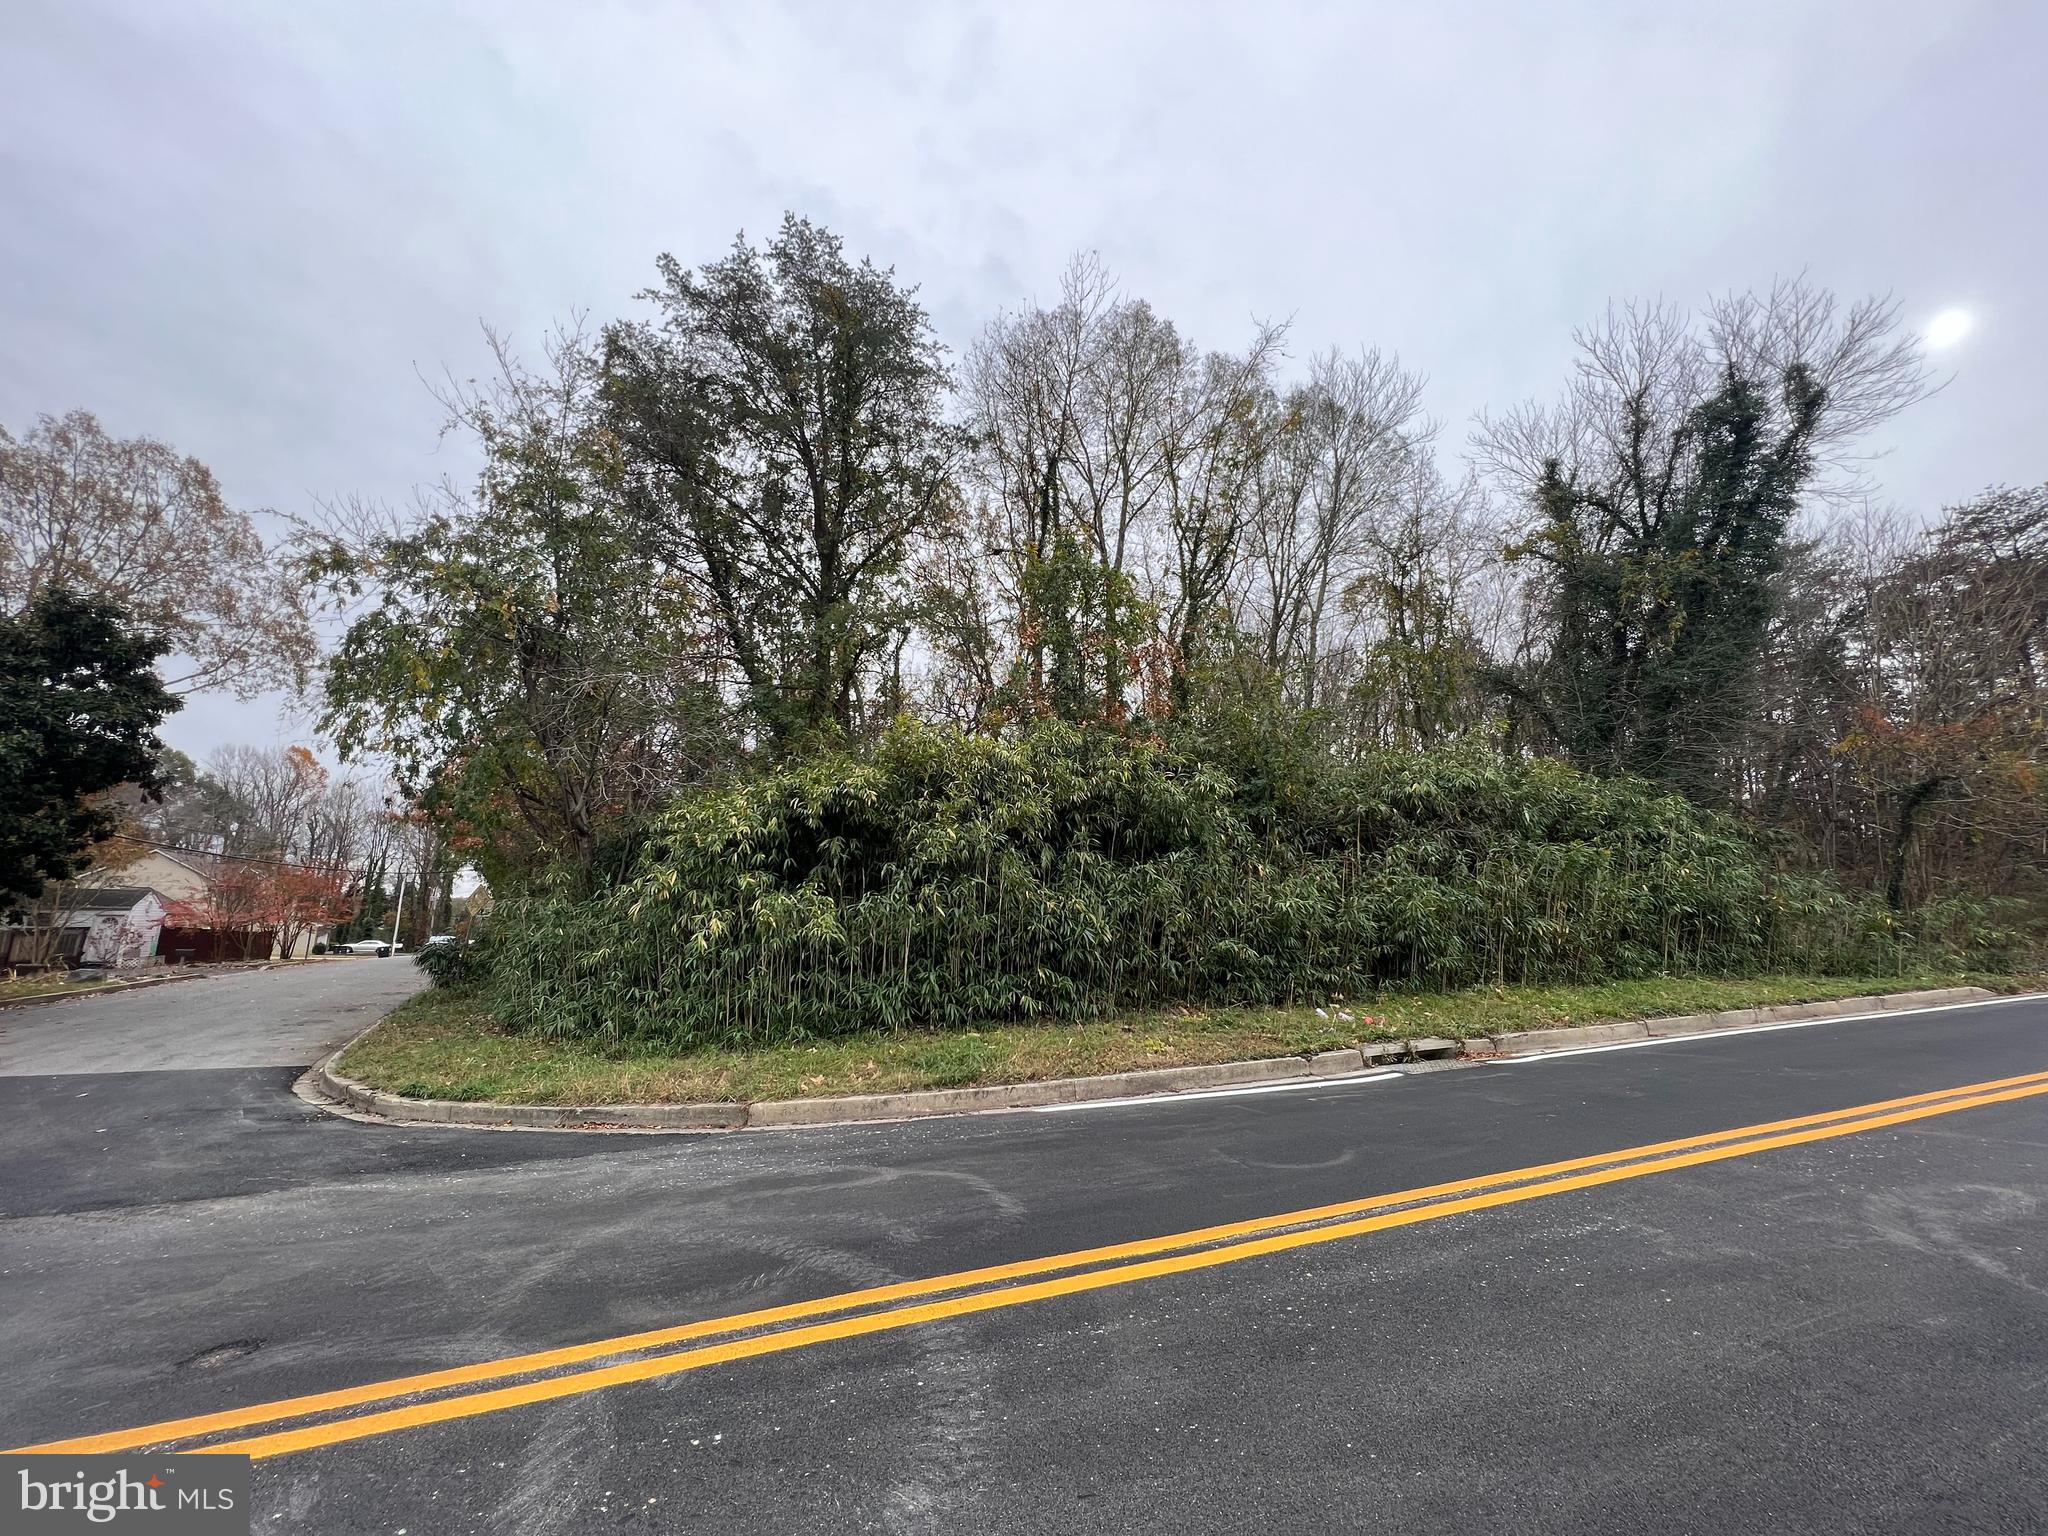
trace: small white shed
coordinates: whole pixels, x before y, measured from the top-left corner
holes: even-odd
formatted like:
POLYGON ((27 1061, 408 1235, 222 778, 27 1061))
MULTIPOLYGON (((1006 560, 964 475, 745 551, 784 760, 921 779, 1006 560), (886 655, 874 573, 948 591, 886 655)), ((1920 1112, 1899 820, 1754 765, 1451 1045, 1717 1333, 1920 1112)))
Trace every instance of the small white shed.
POLYGON ((61 955, 73 964, 126 968, 142 965, 154 957, 166 913, 165 902, 153 888, 134 886, 80 887, 74 889, 68 900, 59 947, 61 955))

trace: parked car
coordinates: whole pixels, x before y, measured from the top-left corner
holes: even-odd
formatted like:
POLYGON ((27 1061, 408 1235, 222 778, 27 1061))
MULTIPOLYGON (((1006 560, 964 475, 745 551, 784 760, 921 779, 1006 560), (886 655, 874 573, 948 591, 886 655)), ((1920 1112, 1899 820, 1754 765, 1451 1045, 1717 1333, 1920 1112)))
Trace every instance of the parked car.
POLYGON ((335 953, 366 954, 387 957, 392 953, 392 946, 389 942, 373 938, 366 938, 345 945, 337 946, 335 953))
POLYGON ((436 934, 428 936, 423 947, 457 943, 456 935, 448 934, 436 934))

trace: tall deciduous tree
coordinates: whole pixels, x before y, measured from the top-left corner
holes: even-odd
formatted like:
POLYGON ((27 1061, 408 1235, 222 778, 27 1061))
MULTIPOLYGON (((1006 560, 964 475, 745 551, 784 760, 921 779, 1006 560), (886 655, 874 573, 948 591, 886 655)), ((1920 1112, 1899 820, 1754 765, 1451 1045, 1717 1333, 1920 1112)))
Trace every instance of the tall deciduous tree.
POLYGON ((1135 685, 1139 704, 1183 704, 1191 673, 1207 664, 1209 643, 1234 622, 1232 607, 1266 456, 1280 426, 1272 382, 1283 333, 1264 326, 1244 353, 1204 354, 1142 300, 1121 297, 1098 262, 1087 256, 1069 264, 1057 304, 998 316, 969 354, 965 393, 978 449, 973 466, 986 545, 1000 564, 1017 666, 1006 690, 1025 710, 1082 722, 1126 717, 1135 685))
POLYGON ((1174 662, 1172 694, 1176 708, 1187 704, 1194 676, 1212 662, 1212 652, 1234 648, 1225 636, 1235 625, 1230 603, 1247 536, 1258 510, 1258 473, 1278 433, 1280 413, 1272 382, 1284 335, 1279 328, 1262 327, 1251 346, 1242 354, 1212 353, 1182 371, 1175 390, 1170 433, 1163 447, 1164 508, 1171 585, 1162 606, 1174 662))
POLYGON ((1359 570, 1343 591, 1343 606, 1366 636, 1345 704, 1355 737, 1367 743, 1417 750, 1431 750, 1486 723, 1491 698, 1483 684, 1488 658, 1487 642, 1497 630, 1503 597, 1498 579, 1498 539, 1483 495, 1472 481, 1449 486, 1426 455, 1412 459, 1406 478, 1365 531, 1366 552, 1359 570))
POLYGON ((276 852, 297 855, 309 854, 313 831, 330 788, 330 776, 309 748, 299 745, 278 748, 232 745, 217 750, 206 762, 205 773, 215 792, 215 799, 233 819, 212 829, 224 852, 232 854, 276 852))
POLYGON ((1992 488, 1946 515, 1897 553, 1864 589, 1848 623, 1846 653, 1855 716, 1834 751, 1851 766, 1868 800, 1863 810, 1890 904, 1901 908, 1943 878, 1966 873, 1979 888, 2038 896, 2048 894, 2048 485, 2028 489, 1992 488))
POLYGON ((262 907, 265 920, 275 928, 280 955, 291 957, 305 934, 343 922, 351 915, 355 905, 343 877, 338 872, 279 860, 266 861, 257 867, 262 877, 262 907))
POLYGON ((916 540, 945 506, 963 438, 946 417, 947 366, 924 310, 890 270, 848 260, 838 237, 792 214, 764 247, 739 241, 729 256, 695 271, 662 256, 654 322, 615 326, 608 334, 614 420, 632 467, 646 526, 673 569, 691 582, 741 679, 750 713, 778 749, 856 728, 863 683, 884 668, 910 622, 906 568, 916 540))
POLYGON ((324 725, 344 754, 387 753, 404 794, 433 812, 493 876, 514 885, 558 859, 586 878, 607 839, 629 833, 645 809, 732 756, 714 690, 716 655, 703 644, 700 612, 691 586, 650 552, 626 509, 628 466, 599 406, 599 359, 574 330, 553 337, 546 368, 530 367, 494 339, 500 372, 492 383, 450 395, 453 426, 473 439, 485 462, 472 496, 448 491, 411 525, 365 536, 332 533, 309 542, 306 569, 340 602, 361 605, 324 670, 324 725))
POLYGON ((1338 642, 1345 597, 1378 563, 1375 558, 1418 507, 1413 492, 1425 474, 1431 430, 1419 411, 1423 379, 1375 349, 1347 357, 1333 351, 1312 361, 1307 381, 1286 393, 1275 439, 1258 475, 1258 507, 1247 536, 1245 620, 1259 629, 1266 666, 1280 679, 1290 701, 1309 709, 1319 704, 1325 659, 1338 642))
POLYGON ((1846 465, 1860 435, 1925 392, 1928 378, 1913 340, 1899 332, 1894 305, 1873 299, 1843 309, 1827 294, 1791 283, 1762 298, 1744 296, 1714 304, 1703 328, 1669 307, 1610 311, 1604 324, 1581 333, 1579 367, 1562 403, 1481 422, 1479 455, 1534 512, 1533 524, 1509 554, 1534 569, 1532 597, 1541 622, 1537 646, 1501 679, 1525 714, 1574 761, 1599 771, 1637 773, 1709 802, 1732 798, 1738 757, 1756 718, 1758 683, 1787 529, 1805 499, 1846 465))
POLYGON ((162 640, 137 629, 117 606, 57 587, 44 587, 19 617, 0 614, 0 912, 38 896, 47 882, 66 880, 85 865, 91 845, 119 829, 120 811, 103 793, 130 782, 153 791, 162 747, 155 728, 180 706, 157 679, 153 667, 166 648, 162 640))
POLYGON ((1125 716, 1135 654, 1152 638, 1152 603, 1139 589, 1148 538, 1156 529, 1176 382, 1197 357, 1171 324, 1141 300, 1122 298, 1096 257, 1082 256, 1068 264, 1057 304, 999 315, 967 353, 963 396, 976 437, 972 466, 981 545, 1008 609, 1005 637, 1011 656, 1001 695, 1008 715, 1052 714, 1079 723, 1125 716))
POLYGON ((230 508, 208 466, 152 438, 115 439, 86 411, 73 411, 60 418, 44 416, 19 440, 0 427, 0 609, 19 615, 45 590, 61 586, 116 602, 138 623, 166 639, 172 664, 165 684, 177 695, 219 687, 247 696, 300 683, 317 651, 300 587, 266 546, 248 513, 230 508))

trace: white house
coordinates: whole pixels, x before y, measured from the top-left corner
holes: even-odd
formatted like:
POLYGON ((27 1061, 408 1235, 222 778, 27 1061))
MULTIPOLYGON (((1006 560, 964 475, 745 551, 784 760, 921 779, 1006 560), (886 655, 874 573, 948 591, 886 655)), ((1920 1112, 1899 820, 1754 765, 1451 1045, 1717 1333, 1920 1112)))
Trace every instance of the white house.
MULTIPOLYGON (((233 864, 214 854, 154 846, 117 868, 109 867, 103 878, 155 890, 168 908, 181 903, 203 906, 210 888, 233 864)), ((157 950, 168 963, 186 960, 259 960, 279 957, 279 933, 256 927, 219 934, 200 929, 170 927, 157 950)), ((302 958, 310 954, 314 943, 325 939, 331 929, 325 925, 300 931, 288 958, 302 958)))
POLYGON ((120 880, 124 885, 145 886, 157 892, 167 903, 202 900, 213 878, 204 866, 209 857, 151 847, 146 853, 117 868, 110 868, 106 878, 120 880))
MULTIPOLYGON (((121 866, 101 865, 74 882, 53 882, 36 905, 8 914, 0 924, 0 966, 57 964, 129 967, 160 961, 168 963, 268 960, 279 957, 285 928, 250 919, 224 928, 208 910, 208 896, 234 866, 214 855, 151 846, 121 866), (196 926, 175 927, 172 917, 196 926)), ((332 930, 325 924, 296 931, 289 958, 303 958, 332 930)))

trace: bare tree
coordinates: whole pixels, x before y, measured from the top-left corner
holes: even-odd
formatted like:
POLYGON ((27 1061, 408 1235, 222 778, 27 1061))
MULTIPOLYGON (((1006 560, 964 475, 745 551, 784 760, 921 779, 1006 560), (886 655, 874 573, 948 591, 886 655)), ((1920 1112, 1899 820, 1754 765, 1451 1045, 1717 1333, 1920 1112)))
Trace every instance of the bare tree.
POLYGON ((316 651, 303 593, 265 545, 249 514, 229 507, 210 469, 153 438, 114 439, 88 411, 73 411, 60 418, 45 416, 20 440, 0 430, 0 606, 18 614, 45 588, 64 587, 117 601, 139 623, 163 635, 175 647, 165 687, 180 694, 221 687, 243 696, 302 684, 316 651))
POLYGON ((1313 360, 1308 380, 1287 395, 1275 440, 1259 471, 1257 513, 1247 531, 1248 618, 1260 625, 1265 664, 1287 682, 1290 695, 1304 707, 1315 707, 1323 654, 1332 639, 1338 596, 1359 577, 1366 561, 1388 536, 1383 524, 1412 483, 1435 428, 1420 419, 1421 376, 1404 370, 1396 358, 1367 349, 1348 358, 1333 351, 1313 360))
POLYGON ((1871 802, 1862 810, 1870 861, 1881 860, 1883 884, 1894 908, 1942 878, 1966 872, 1979 888, 2040 894, 2048 876, 2048 802, 2040 792, 2048 756, 2048 690, 2041 661, 2048 642, 2048 486, 2024 490, 1994 488, 1948 513, 1869 580, 1845 627, 1855 714, 1836 747, 1858 773, 1871 802))
POLYGON ((1578 357, 1562 398, 1553 405, 1523 404, 1497 416, 1481 414, 1473 442, 1475 461, 1508 492, 1532 497, 1550 463, 1601 503, 1616 523, 1633 530, 1660 527, 1689 487, 1698 467, 1698 437, 1689 424, 1731 375, 1766 384, 1764 433, 1781 437, 1797 426, 1815 465, 1802 493, 1839 499, 1861 494, 1859 443, 1872 430, 1937 387, 1915 340, 1899 324, 1897 303, 1881 296, 1846 304, 1801 279, 1777 283, 1767 294, 1741 293, 1713 299, 1700 316, 1668 303, 1611 305, 1601 322, 1574 332, 1578 357), (1807 422, 1793 421, 1808 396, 1818 403, 1807 422))
POLYGON ((1073 599, 1042 578, 1058 558, 1063 537, 1088 555, 1102 574, 1103 611, 1082 622, 1098 633, 1100 675, 1088 685, 1112 717, 1122 709, 1122 670, 1116 639, 1135 537, 1161 482, 1162 416, 1186 352, 1175 331, 1141 302, 1122 300, 1097 258, 1081 255, 1068 264, 1057 305, 997 316, 967 354, 963 389, 977 443, 976 474, 984 499, 987 546, 997 563, 1032 697, 1046 698, 1048 657, 1055 629, 1076 623, 1076 614, 1044 610, 1073 599))
POLYGON ((1449 483, 1428 454, 1417 454, 1392 489, 1389 503, 1366 531, 1367 551, 1343 594, 1343 607, 1362 638, 1351 680, 1353 733, 1358 743, 1425 751, 1484 725, 1489 707, 1483 680, 1511 616, 1512 588, 1500 559, 1500 534, 1489 502, 1475 478, 1449 483))
POLYGON ((324 868, 361 870, 382 843, 396 796, 393 790, 382 790, 353 776, 331 781, 306 820, 302 854, 307 863, 324 868))
POLYGON ((1121 719, 1138 650, 1159 650, 1182 676, 1212 625, 1223 622, 1266 445, 1276 423, 1270 378, 1282 344, 1280 328, 1262 328, 1245 354, 1204 354, 1142 300, 1122 297, 1096 258, 1080 257, 1068 266, 1057 305, 998 316, 968 355, 964 389, 979 448, 977 475, 987 506, 1027 692, 1044 707, 1121 719))
POLYGON ((977 471, 1003 524, 1005 558, 1015 568, 1028 558, 1048 558, 1077 461, 1085 454, 1087 376, 1095 364, 1105 321, 1117 310, 1113 284, 1094 257, 1076 257, 1063 275, 1060 302, 1052 309, 1034 308, 996 317, 969 350, 963 368, 963 396, 976 433, 977 471))
POLYGON ((278 853, 296 856, 306 854, 329 791, 329 774, 310 750, 300 745, 268 749, 245 745, 223 746, 206 760, 205 771, 240 813, 236 822, 216 828, 226 854, 278 853))
POLYGON ((1117 611, 1120 604, 1131 608, 1145 584, 1138 569, 1151 557, 1152 529, 1165 500, 1174 435, 1176 395, 1197 354, 1169 322, 1142 301, 1126 301, 1103 315, 1080 383, 1081 431, 1070 468, 1067 502, 1076 509, 1093 555, 1105 574, 1111 610, 1104 615, 1104 710, 1114 719, 1125 711, 1126 665, 1122 640, 1136 614, 1117 611))
POLYGON ((1263 325, 1244 354, 1212 354, 1182 371, 1163 449, 1166 517, 1170 541, 1172 585, 1162 604, 1175 662, 1176 693, 1184 700, 1193 672, 1207 660, 1212 630, 1229 622, 1227 602, 1246 537, 1258 510, 1258 475, 1278 431, 1280 413, 1271 382, 1285 336, 1281 329, 1263 325))

